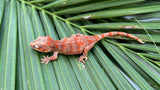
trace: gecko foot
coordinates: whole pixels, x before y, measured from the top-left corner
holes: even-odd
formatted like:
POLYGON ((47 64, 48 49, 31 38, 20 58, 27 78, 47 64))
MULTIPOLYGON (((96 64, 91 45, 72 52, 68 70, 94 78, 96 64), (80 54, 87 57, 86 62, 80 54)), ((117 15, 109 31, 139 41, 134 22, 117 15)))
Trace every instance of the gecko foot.
POLYGON ((83 62, 81 63, 85 64, 85 62, 88 58, 86 57, 88 56, 80 56, 80 58, 78 58, 79 62, 83 62), (84 60, 85 60, 85 61, 84 61, 84 60))
POLYGON ((48 57, 44 56, 43 55, 44 59, 40 59, 43 61, 40 63, 45 63, 45 65, 47 65, 49 61, 50 61, 48 56, 46 56, 48 57))

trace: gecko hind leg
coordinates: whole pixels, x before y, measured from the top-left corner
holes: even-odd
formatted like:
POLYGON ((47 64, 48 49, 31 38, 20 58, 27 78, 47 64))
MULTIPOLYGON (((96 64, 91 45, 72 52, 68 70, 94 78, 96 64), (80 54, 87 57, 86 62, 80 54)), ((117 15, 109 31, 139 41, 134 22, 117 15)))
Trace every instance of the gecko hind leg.
POLYGON ((53 52, 53 56, 47 57, 49 56, 45 57, 47 56, 42 56, 45 58, 40 60, 42 60, 41 64, 42 63, 46 63, 44 64, 47 65, 49 61, 56 60, 57 59, 58 51, 54 51, 56 52, 53 52))
POLYGON ((81 55, 79 59, 78 57, 79 62, 82 62, 84 65, 86 60, 87 61, 88 57, 87 59, 88 51, 90 51, 90 50, 94 45, 96 42, 94 42, 92 43, 85 47, 85 48, 82 55, 81 55))

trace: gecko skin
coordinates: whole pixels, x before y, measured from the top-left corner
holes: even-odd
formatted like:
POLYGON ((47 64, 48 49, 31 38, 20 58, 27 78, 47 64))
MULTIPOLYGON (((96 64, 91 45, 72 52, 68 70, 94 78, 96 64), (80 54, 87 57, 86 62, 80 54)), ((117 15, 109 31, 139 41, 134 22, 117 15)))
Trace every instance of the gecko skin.
POLYGON ((48 64, 49 61, 56 60, 57 58, 58 53, 69 55, 82 54, 80 57, 79 59, 78 57, 79 62, 85 63, 86 59, 87 61, 87 56, 88 52, 94 45, 94 44, 103 38, 112 36, 117 35, 126 36, 130 38, 134 39, 141 43, 145 43, 143 41, 136 37, 130 34, 122 32, 107 32, 109 33, 104 33, 99 35, 91 36, 89 36, 78 33, 75 35, 71 35, 70 38, 67 37, 60 40, 55 40, 53 39, 49 36, 40 36, 35 40, 30 43, 30 46, 34 49, 41 52, 53 52, 53 56, 48 57, 47 55, 47 57, 43 56, 45 58, 40 60, 42 60, 41 64, 42 63, 48 64))

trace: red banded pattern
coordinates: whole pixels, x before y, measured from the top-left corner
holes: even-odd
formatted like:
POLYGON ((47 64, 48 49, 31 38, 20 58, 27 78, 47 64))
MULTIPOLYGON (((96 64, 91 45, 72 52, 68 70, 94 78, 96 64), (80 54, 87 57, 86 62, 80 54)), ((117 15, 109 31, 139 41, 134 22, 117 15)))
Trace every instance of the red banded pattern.
POLYGON ((96 35, 96 40, 98 41, 103 38, 112 36, 117 35, 126 36, 130 38, 134 39, 141 43, 146 43, 144 42, 138 38, 133 35, 127 33, 121 32, 107 32, 109 33, 105 33, 98 35, 96 35))

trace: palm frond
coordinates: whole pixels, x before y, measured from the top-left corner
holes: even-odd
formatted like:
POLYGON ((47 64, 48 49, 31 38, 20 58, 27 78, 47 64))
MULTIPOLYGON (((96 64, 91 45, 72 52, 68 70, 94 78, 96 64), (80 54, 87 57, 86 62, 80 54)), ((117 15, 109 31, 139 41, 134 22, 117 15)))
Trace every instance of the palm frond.
POLYGON ((24 90, 33 89, 43 90, 58 89, 103 89, 113 90, 120 89, 147 89, 152 90, 157 89, 160 87, 159 50, 159 44, 160 40, 159 31, 158 20, 154 21, 142 22, 145 20, 155 18, 159 18, 159 2, 155 3, 155 1, 134 0, 112 0, 104 1, 92 0, 94 1, 86 0, 18 0, 12 0, 8 1, 4 0, 0 0, 0 47, 0 86, 2 90, 14 89, 19 90, 26 89, 24 90), (58 40, 76 33, 80 33, 88 35, 93 35, 115 30, 124 31, 133 34, 146 42, 145 44, 140 44, 137 42, 124 37, 113 37, 104 39, 97 43, 88 54, 88 60, 85 65, 81 63, 79 63, 77 59, 79 55, 68 56, 64 55, 58 55, 58 60, 50 62, 46 65, 40 63, 40 60, 43 56, 52 55, 52 53, 43 53, 35 51, 29 46, 29 43, 39 36, 50 36, 54 39, 58 40), (126 15, 132 15, 130 19, 126 15), (138 18, 138 22, 132 18, 138 18), (143 29, 147 29, 148 33, 143 29), (144 27, 139 24, 140 22, 144 27), (157 44, 153 44, 154 41, 157 44))

